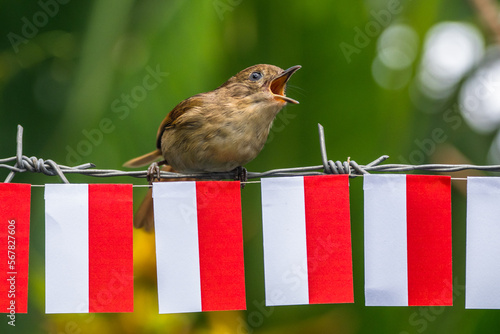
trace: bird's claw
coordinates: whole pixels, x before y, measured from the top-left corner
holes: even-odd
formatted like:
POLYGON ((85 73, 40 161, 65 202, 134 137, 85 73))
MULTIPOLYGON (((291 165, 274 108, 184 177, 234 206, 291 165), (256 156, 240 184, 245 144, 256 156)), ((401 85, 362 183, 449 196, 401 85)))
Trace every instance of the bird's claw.
POLYGON ((236 175, 235 180, 240 181, 241 185, 241 189, 243 189, 245 186, 245 182, 249 181, 248 180, 247 172, 246 168, 240 166, 236 168, 236 175))
POLYGON ((156 162, 154 162, 148 167, 147 172, 147 180, 150 185, 156 180, 160 180, 160 171, 159 164, 156 162))

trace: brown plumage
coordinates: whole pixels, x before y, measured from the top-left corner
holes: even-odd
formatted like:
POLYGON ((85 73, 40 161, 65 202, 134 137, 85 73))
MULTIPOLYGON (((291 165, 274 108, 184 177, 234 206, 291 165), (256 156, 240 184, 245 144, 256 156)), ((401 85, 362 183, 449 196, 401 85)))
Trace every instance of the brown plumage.
MULTIPOLYGON (((260 64, 245 69, 229 79, 220 87, 212 91, 193 96, 179 103, 166 117, 160 125, 157 134, 156 150, 124 163, 125 167, 138 167, 150 164, 162 157, 172 169, 181 172, 226 172, 244 165, 254 159, 262 149, 267 139, 273 121, 278 113, 287 102, 299 103, 285 95, 286 84, 291 75, 301 67, 295 66, 285 70, 272 65, 260 64)), ((151 213, 147 210, 139 210, 134 226, 152 228, 143 222, 142 211, 151 213)), ((147 224, 151 224, 152 219, 147 219, 147 224)))

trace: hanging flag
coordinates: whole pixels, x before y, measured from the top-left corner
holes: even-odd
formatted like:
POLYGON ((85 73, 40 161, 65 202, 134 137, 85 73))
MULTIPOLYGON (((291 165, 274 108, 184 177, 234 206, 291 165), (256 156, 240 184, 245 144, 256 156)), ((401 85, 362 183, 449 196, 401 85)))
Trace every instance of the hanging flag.
POLYGON ((188 181, 186 182, 169 182, 153 183, 153 192, 159 304, 159 313, 171 313, 246 309, 244 271, 240 183, 231 181, 188 181))
POLYGON ((466 250, 466 288, 465 307, 471 309, 500 309, 500 287, 498 283, 500 279, 500 195, 500 177, 468 177, 467 184, 467 207, 466 250))
POLYGON ((46 313, 128 312, 133 312, 133 247, 132 232, 133 224, 132 185, 84 184, 46 184, 45 189, 46 242, 46 313))
POLYGON ((395 175, 364 175, 365 245, 365 302, 367 306, 397 306, 452 305, 453 300, 452 279, 451 207, 450 176, 395 175))
POLYGON ((2 253, 0 265, 0 313, 9 313, 14 316, 17 313, 27 313, 28 283, 29 249, 30 207, 31 185, 25 184, 0 183, 0 253, 2 253))
POLYGON ((332 303, 353 303, 353 287, 348 175, 329 175, 327 176, 305 176, 262 179, 263 234, 266 306, 282 305, 332 303))

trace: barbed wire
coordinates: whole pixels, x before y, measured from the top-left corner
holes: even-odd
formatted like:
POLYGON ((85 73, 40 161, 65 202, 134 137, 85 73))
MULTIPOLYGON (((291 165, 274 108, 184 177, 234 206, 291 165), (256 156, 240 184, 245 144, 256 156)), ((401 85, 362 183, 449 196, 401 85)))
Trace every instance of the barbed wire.
MULTIPOLYGON (((302 176, 314 175, 347 174, 352 178, 375 172, 394 172, 421 171, 447 173, 468 170, 475 170, 495 172, 500 172, 500 165, 485 165, 481 166, 466 164, 423 164, 419 165, 397 164, 380 164, 389 158, 386 154, 365 165, 360 165, 349 158, 344 162, 328 160, 327 156, 324 129, 322 125, 318 124, 320 147, 322 159, 322 165, 276 169, 263 172, 247 172, 247 179, 257 179, 265 177, 302 176)), ((10 172, 4 182, 11 182, 16 173, 30 172, 35 173, 42 173, 49 176, 59 176, 64 183, 70 183, 64 174, 79 174, 94 177, 111 177, 126 176, 138 178, 151 178, 149 170, 137 171, 126 171, 111 169, 96 169, 92 162, 71 167, 58 164, 50 159, 42 159, 23 155, 23 127, 18 124, 16 156, 0 160, 0 168, 8 169, 10 172), (15 161, 14 165, 7 164, 15 161)), ((190 178, 216 180, 231 179, 238 179, 239 174, 237 171, 209 173, 183 173, 160 171, 159 179, 169 179, 190 178)))

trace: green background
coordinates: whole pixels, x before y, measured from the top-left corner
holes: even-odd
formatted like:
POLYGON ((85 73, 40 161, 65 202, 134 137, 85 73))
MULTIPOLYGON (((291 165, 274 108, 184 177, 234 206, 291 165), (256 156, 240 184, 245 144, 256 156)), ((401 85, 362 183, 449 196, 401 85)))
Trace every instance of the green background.
MULTIPOLYGON (((282 1, 250 0, 166 1, 155 0, 53 1, 0 1, 0 158, 15 156, 16 125, 24 126, 24 154, 68 165, 91 162, 99 168, 120 169, 124 161, 154 149, 157 127, 169 111, 178 103, 189 96, 214 89, 240 70, 257 63, 268 63, 284 68, 299 64, 303 67, 290 80, 286 94, 300 101, 300 105, 288 105, 277 118, 267 144, 259 156, 245 167, 251 171, 321 164, 317 127, 320 122, 325 128, 328 159, 345 161, 349 157, 364 165, 386 153, 392 163, 442 161, 436 152, 440 143, 455 147, 475 164, 485 164, 494 133, 482 133, 472 130, 453 107, 466 72, 444 99, 434 100, 415 93, 426 35, 433 26, 445 21, 454 21, 476 25, 488 45, 493 39, 468 1, 437 0, 403 1, 282 1), (385 87, 375 80, 374 63, 380 48, 379 39, 386 27, 399 24, 410 27, 417 38, 413 58, 405 69, 407 77, 401 79, 396 72, 384 71, 389 78, 385 87), (143 82, 151 71, 161 72, 156 81, 143 82), (451 109, 455 118, 452 123, 444 114, 451 109), (440 128, 438 139, 432 133, 440 128)), ((134 231, 135 312, 128 314, 44 315, 44 229, 43 188, 33 188, 32 195, 29 314, 17 315, 15 328, 7 327, 7 318, 0 318, 0 332, 39 333, 417 333, 497 333, 500 326, 499 312, 494 310, 465 310, 465 198, 454 180, 453 205, 453 263, 455 286, 454 307, 365 307, 363 285, 363 207, 362 178, 350 180, 355 304, 264 307, 260 189, 259 184, 250 184, 242 192, 247 300, 247 311, 165 315, 158 315, 153 238, 141 231, 134 231)), ((127 178, 99 179, 70 174, 70 182, 107 182, 145 184, 144 180, 127 178)), ((16 176, 13 181, 37 184, 60 182, 57 177, 25 173, 16 176)), ((143 189, 134 189, 136 206, 144 193, 143 189)), ((7 170, 0 170, 0 179, 7 177, 7 170)))

